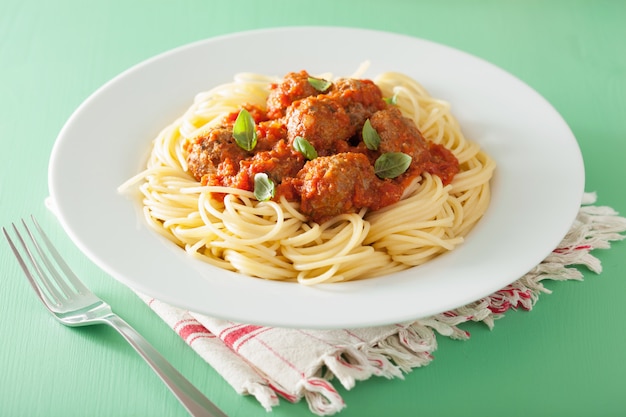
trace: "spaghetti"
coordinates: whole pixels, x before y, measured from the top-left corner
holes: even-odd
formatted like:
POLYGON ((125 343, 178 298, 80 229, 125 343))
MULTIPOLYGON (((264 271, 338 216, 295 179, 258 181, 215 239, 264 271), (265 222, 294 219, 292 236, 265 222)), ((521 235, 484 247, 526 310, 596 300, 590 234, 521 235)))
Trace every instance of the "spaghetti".
POLYGON ((120 187, 123 191, 137 183, 143 197, 143 211, 148 224, 159 233, 186 250, 189 255, 218 267, 265 279, 293 281, 308 285, 375 277, 417 266, 457 246, 483 215, 490 201, 490 182, 495 166, 494 161, 475 143, 466 139, 446 102, 431 97, 419 83, 403 74, 386 72, 373 80, 384 96, 392 99, 403 115, 413 120, 423 136, 429 141, 447 148, 458 161, 458 172, 447 185, 440 176, 425 172, 405 190, 402 200, 376 210, 364 208, 315 221, 301 211, 300 202, 290 200, 285 194, 260 202, 252 191, 220 185, 203 185, 189 173, 189 141, 222 124, 225 118, 239 110, 243 103, 262 109, 266 108, 271 85, 281 80, 257 74, 237 74, 233 81, 197 95, 192 106, 178 119, 161 131, 154 141, 146 169, 120 187))

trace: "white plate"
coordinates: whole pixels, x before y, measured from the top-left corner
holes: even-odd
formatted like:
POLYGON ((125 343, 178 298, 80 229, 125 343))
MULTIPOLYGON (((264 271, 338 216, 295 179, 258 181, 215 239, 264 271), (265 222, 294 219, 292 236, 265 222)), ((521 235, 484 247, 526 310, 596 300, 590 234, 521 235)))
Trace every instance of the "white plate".
POLYGON ((431 315, 472 302, 515 281, 547 256, 565 235, 577 213, 584 187, 584 170, 581 154, 573 134, 554 108, 531 88, 504 71, 480 59, 451 48, 420 39, 390 33, 344 28, 303 27, 255 31, 210 39, 174 49, 131 68, 100 88, 75 111, 60 133, 54 147, 49 165, 49 189, 63 227, 82 251, 101 268, 126 285, 174 305, 208 315, 239 321, 290 327, 331 328, 387 324, 431 315), (492 202, 485 216, 460 247, 422 266, 386 277, 362 281, 307 287, 291 283, 272 282, 229 273, 188 258, 183 251, 148 229, 139 212, 139 203, 117 193, 117 187, 142 169, 152 140, 160 130, 185 111, 196 93, 231 80, 235 73, 248 71, 281 76, 288 72, 305 69, 313 73, 350 74, 367 59, 372 62, 365 76, 371 78, 384 71, 401 71, 420 81, 434 96, 449 101, 466 135, 480 144, 499 164, 492 182, 492 202))

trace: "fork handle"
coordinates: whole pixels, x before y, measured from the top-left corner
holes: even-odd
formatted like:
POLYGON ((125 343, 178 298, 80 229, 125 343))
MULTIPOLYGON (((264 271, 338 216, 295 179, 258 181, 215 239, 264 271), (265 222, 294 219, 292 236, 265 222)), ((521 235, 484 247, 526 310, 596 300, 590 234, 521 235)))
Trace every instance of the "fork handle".
POLYGON ((228 417, 218 407, 209 400, 181 374, 146 340, 133 328, 121 318, 114 313, 103 318, 102 322, 109 325, 118 331, 133 347, 145 360, 169 388, 191 415, 195 417, 228 417))

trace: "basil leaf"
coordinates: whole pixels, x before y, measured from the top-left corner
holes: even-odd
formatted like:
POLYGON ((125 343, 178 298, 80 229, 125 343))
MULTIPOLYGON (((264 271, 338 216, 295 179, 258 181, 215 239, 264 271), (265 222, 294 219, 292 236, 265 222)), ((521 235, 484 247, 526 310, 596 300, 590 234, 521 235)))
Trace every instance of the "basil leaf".
POLYGON ((312 160, 317 158, 318 154, 314 147, 307 140, 302 137, 298 136, 294 140, 292 145, 295 150, 303 154, 307 160, 312 160))
POLYGON ((269 178, 267 174, 263 173, 257 173, 254 178, 254 194, 258 201, 265 201, 269 200, 274 197, 275 193, 275 186, 273 181, 269 178))
POLYGON ((370 150, 377 150, 380 144, 381 140, 376 130, 372 127, 369 119, 367 119, 364 124, 362 130, 362 134, 363 140, 366 146, 370 150))
POLYGON ((233 136, 238 146, 247 151, 251 151, 257 145, 257 137, 256 128, 254 120, 248 111, 244 108, 242 108, 237 117, 233 126, 233 136))
POLYGON ((329 89, 332 84, 330 81, 318 78, 312 77, 308 77, 308 81, 310 84, 312 86, 318 91, 322 93, 329 89))
POLYGON ((383 98, 384 101, 388 104, 392 105, 396 105, 397 103, 397 94, 394 94, 392 97, 388 98, 383 98))
POLYGON ((381 178, 394 178, 404 173, 409 167, 412 161, 411 156, 401 152, 391 152, 382 154, 375 162, 374 168, 377 176, 381 178))

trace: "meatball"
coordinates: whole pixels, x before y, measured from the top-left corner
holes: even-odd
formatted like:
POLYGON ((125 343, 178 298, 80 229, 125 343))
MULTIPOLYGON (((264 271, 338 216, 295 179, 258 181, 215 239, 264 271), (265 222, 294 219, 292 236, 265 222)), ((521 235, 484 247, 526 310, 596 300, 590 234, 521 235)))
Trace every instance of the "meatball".
POLYGON ((381 140, 378 150, 380 153, 393 152, 402 152, 410 155, 413 159, 413 164, 420 165, 429 160, 429 144, 411 119, 404 117, 397 107, 388 107, 387 109, 379 111, 373 114, 370 119, 371 126, 376 130, 381 140))
POLYGON ((334 84, 328 95, 335 99, 344 107, 350 118, 352 124, 359 127, 376 111, 384 109, 387 105, 383 99, 381 90, 373 81, 364 79, 339 79, 334 84))
POLYGON ((238 146, 232 137, 232 130, 227 128, 215 128, 188 143, 187 148, 188 155, 187 157, 188 171, 193 175, 196 180, 201 181, 206 175, 213 174, 218 170, 220 164, 228 163, 229 165, 238 166, 239 162, 248 156, 247 152, 238 146))
POLYGON ((284 116, 287 108, 294 102, 301 99, 319 94, 319 93, 309 82, 309 74, 305 71, 293 72, 286 75, 280 84, 272 85, 267 101, 267 117, 271 119, 276 119, 284 116))
POLYGON ((286 127, 282 121, 272 120, 267 121, 263 121, 257 124, 256 128, 257 136, 257 144, 254 150, 254 152, 271 150, 278 142, 287 139, 287 131, 286 127))
POLYGON ((356 127, 351 124, 350 119, 343 107, 335 101, 323 95, 308 97, 292 104, 287 111, 286 121, 288 136, 290 143, 298 136, 305 138, 316 150, 318 154, 322 156, 331 154, 345 148, 346 141, 356 133, 356 127))
POLYGON ((341 153, 330 156, 320 157, 307 162, 297 177, 298 183, 296 187, 301 197, 301 203, 300 210, 316 222, 321 222, 339 214, 355 212, 364 207, 376 209, 392 203, 399 200, 402 193, 401 187, 381 179, 376 176, 372 165, 365 155, 357 153, 341 153))
POLYGON ((274 148, 268 151, 257 152, 254 156, 240 163, 241 169, 247 171, 249 176, 253 178, 256 173, 266 173, 277 183, 281 183, 283 179, 295 177, 305 163, 305 157, 300 153, 295 151, 283 141, 279 141, 274 148))

